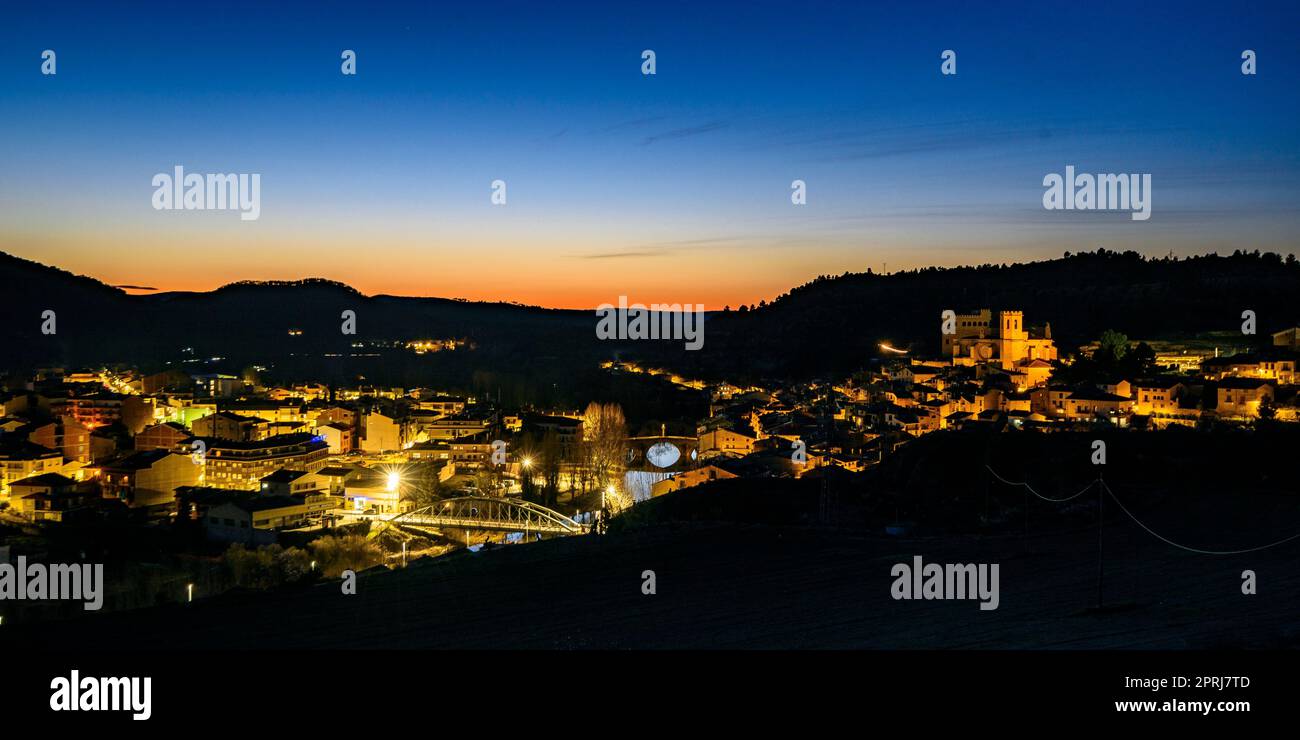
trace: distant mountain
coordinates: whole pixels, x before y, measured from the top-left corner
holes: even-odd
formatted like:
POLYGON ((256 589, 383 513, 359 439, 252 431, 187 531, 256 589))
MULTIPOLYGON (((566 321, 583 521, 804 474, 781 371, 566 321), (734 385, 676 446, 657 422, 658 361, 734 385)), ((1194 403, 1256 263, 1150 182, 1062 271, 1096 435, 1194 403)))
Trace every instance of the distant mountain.
POLYGON ((595 399, 621 402, 630 417, 658 429, 660 424, 696 418, 708 411, 701 396, 665 382, 614 376, 599 367, 616 348, 596 339, 593 312, 435 298, 367 296, 342 283, 318 279, 284 282, 238 282, 213 291, 130 295, 93 279, 0 253, 0 298, 4 319, 0 326, 0 371, 28 372, 35 367, 74 367, 123 364, 151 372, 170 367, 197 373, 240 373, 253 366, 267 367, 267 376, 278 381, 316 380, 334 384, 363 382, 386 387, 426 387, 491 396, 510 404, 534 403, 576 409, 595 399), (402 345, 416 339, 466 339, 464 349, 418 355, 402 345), (56 334, 42 334, 42 312, 55 311, 56 334), (355 311, 355 335, 343 334, 343 311, 355 311))
POLYGON ((878 356, 881 340, 923 352, 936 350, 942 310, 1021 309, 1029 325, 1051 324, 1054 338, 1067 350, 1112 327, 1134 338, 1171 337, 1220 330, 1239 330, 1243 310, 1255 310, 1262 341, 1269 332, 1300 323, 1300 265, 1293 256, 1241 252, 1180 259, 1145 259, 1135 253, 1101 251, 1024 264, 925 269, 882 275, 869 272, 820 277, 755 310, 715 311, 707 318, 703 350, 687 352, 681 341, 598 342, 593 313, 435 298, 365 296, 345 284, 324 280, 232 284, 210 292, 131 295, 96 280, 0 253, 0 293, 6 319, 0 326, 0 368, 24 370, 37 365, 133 364, 152 369, 189 358, 193 367, 236 371, 250 364, 271 364, 293 377, 339 380, 364 375, 368 380, 410 386, 454 379, 459 385, 500 389, 508 376, 535 389, 591 383, 590 369, 614 356, 671 368, 695 378, 793 377, 852 371, 878 356), (476 349, 422 356, 416 364, 410 352, 375 354, 368 341, 466 337, 476 349), (57 311, 57 335, 41 334, 41 313, 47 309, 57 311), (344 310, 356 311, 356 335, 341 334, 344 310), (204 366, 196 358, 225 358, 204 366))
POLYGON ((210 292, 170 292, 134 296, 93 279, 0 253, 0 299, 4 302, 6 319, 0 331, 7 350, 3 364, 10 367, 34 363, 149 362, 176 358, 181 348, 192 347, 197 356, 351 351, 353 342, 375 339, 407 339, 467 336, 525 338, 536 332, 581 328, 587 314, 496 303, 478 303, 436 298, 367 297, 345 284, 321 279, 234 283, 210 292), (56 311, 57 334, 43 336, 41 316, 46 309, 56 311), (357 313, 356 336, 342 334, 342 311, 351 310, 357 313), (289 329, 302 330, 290 342, 289 329))

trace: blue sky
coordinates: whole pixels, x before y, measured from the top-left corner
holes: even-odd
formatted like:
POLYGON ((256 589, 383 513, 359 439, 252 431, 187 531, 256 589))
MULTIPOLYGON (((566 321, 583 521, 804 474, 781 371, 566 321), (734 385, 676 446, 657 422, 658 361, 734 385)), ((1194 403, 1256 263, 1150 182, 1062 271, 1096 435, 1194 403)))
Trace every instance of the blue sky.
POLYGON ((1036 259, 1097 247, 1186 254, 1239 248, 1296 251, 1298 168, 1296 5, 1275 3, 654 3, 220 3, 219 9, 143 2, 8 7, 0 33, 0 249, 119 283, 202 290, 233 280, 321 276, 344 280, 367 292, 459 296, 588 308, 616 297, 720 306, 769 298, 820 273, 1036 259), (1144 223, 1118 213, 1052 213, 1041 208, 1042 177, 1071 164, 1086 172, 1151 172, 1154 215, 1144 223), (256 172, 262 175, 262 216, 253 223, 220 213, 154 211, 150 178, 179 164, 198 172, 256 172), (357 51, 358 75, 340 75, 340 50, 357 51), (1258 52, 1259 75, 1240 74, 1242 49, 1258 52), (58 75, 40 75, 40 51, 58 53, 58 75), (508 205, 489 204, 493 179, 508 182, 508 205), (957 51, 958 75, 939 74, 942 50, 957 51), (808 205, 790 204, 790 181, 808 183, 808 205), (641 50, 657 53, 657 75, 641 75, 641 50))

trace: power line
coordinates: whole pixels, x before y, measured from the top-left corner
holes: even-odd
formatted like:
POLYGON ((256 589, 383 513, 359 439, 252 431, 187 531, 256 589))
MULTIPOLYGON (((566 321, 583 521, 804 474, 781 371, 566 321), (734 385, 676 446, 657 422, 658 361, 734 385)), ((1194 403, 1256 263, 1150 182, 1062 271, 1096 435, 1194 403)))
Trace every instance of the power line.
POLYGON ((997 479, 1005 484, 1023 487, 1042 500, 1059 503, 1074 499, 1091 489, 1093 485, 1100 484, 1102 488, 1130 519, 1150 535, 1169 545, 1192 553, 1218 556, 1245 554, 1265 550, 1300 539, 1300 532, 1274 542, 1256 547, 1234 550, 1209 550, 1183 545, 1159 534, 1136 517, 1100 477, 1090 483, 1083 489, 1077 493, 1064 498, 1052 498, 1041 495, 1025 482, 1017 482, 1008 480, 986 465, 986 469, 997 479))
POLYGON ((1080 496, 1085 493, 1094 486, 1097 482, 1096 480, 1089 482, 1085 488, 1070 496, 1062 498, 1055 498, 1044 496, 1036 491, 1026 482, 1018 482, 1007 480, 1001 476, 989 466, 986 467, 992 475, 1004 484, 1023 487, 1040 499, 1051 502, 1059 503, 1069 501, 1080 496))
POLYGON ((1233 555, 1250 553, 1265 550, 1300 538, 1300 532, 1272 543, 1256 547, 1237 550, 1218 551, 1195 548, 1177 543, 1159 534, 1142 522, 1129 511, 1109 487, 1103 481, 1102 486, 1110 496, 1129 517, 1143 529, 1153 536, 1170 545, 1190 552, 1209 555, 1233 555))

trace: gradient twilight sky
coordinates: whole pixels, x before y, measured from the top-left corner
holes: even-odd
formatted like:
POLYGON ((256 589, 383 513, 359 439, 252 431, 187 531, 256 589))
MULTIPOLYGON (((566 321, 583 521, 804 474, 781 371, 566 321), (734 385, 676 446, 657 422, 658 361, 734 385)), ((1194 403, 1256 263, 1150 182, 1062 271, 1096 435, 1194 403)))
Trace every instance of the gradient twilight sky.
POLYGON ((1048 258, 1099 246, 1158 254, 1253 249, 1300 252, 1299 9, 1296 3, 926 2, 473 2, 283 2, 206 3, 7 3, 0 11, 0 250, 109 281, 172 290, 207 290, 237 279, 333 278, 369 293, 462 297, 580 308, 618 300, 703 303, 710 309, 769 299, 819 274, 1048 258), (1043 176, 1071 164, 1083 172, 1152 173, 1152 219, 1137 223, 1123 213, 1046 212, 1041 206, 1043 176), (261 219, 245 223, 233 212, 154 211, 151 178, 180 164, 190 172, 261 173, 261 219), (489 204, 492 180, 508 182, 508 206, 489 204), (958 52, 958 75, 939 75, 942 50, 958 52), (58 75, 40 75, 41 51, 57 51, 58 75), (1243 49, 1258 52, 1258 76, 1240 74, 1243 49), (340 74, 341 50, 357 51, 357 76, 340 74), (790 182, 807 181, 808 205, 790 204, 790 182), (657 75, 641 75, 641 50, 657 52, 657 75))

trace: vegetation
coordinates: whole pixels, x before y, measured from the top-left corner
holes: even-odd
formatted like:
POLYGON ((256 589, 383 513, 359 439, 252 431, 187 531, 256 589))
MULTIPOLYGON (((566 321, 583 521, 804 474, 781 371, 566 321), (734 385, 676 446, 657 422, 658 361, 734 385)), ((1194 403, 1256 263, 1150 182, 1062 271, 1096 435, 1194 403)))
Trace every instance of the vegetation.
POLYGON ((1158 375, 1160 371, 1156 363, 1156 352, 1144 341, 1131 346, 1127 335, 1107 328, 1101 335, 1098 347, 1091 355, 1083 354, 1067 365, 1061 364, 1053 371, 1052 382, 1070 385, 1078 383, 1100 383, 1114 379, 1139 380, 1158 375))
POLYGON ((378 544, 362 535, 351 534, 342 536, 328 535, 320 538, 309 544, 313 559, 317 561, 317 566, 324 576, 330 578, 340 577, 344 570, 360 571, 383 563, 383 552, 378 544))
POLYGON ((286 548, 276 545, 248 549, 241 544, 232 544, 225 554, 225 561, 232 574, 234 584, 239 587, 262 590, 276 588, 285 584, 300 581, 310 575, 310 558, 306 552, 297 548, 286 548))
POLYGON ((775 377, 795 379, 849 373, 880 356, 878 345, 883 340, 922 356, 938 354, 940 312, 944 310, 969 311, 981 308, 1022 310, 1030 323, 1051 323, 1053 337, 1061 348, 1077 346, 1099 337, 1105 329, 1119 327, 1130 336, 1176 339, 1212 331, 1240 331, 1240 311, 1247 307, 1270 320, 1261 326, 1256 341, 1267 341, 1269 332, 1298 323, 1293 297, 1300 288, 1300 265, 1293 255, 1237 251, 1230 255, 1149 258, 1132 251, 1118 252, 1103 249, 1040 262, 943 268, 931 267, 882 275, 871 271, 820 277, 750 311, 717 312, 707 320, 705 349, 690 353, 671 343, 644 342, 627 353, 645 365, 668 368, 692 378, 743 382, 775 377))
POLYGON ((340 577, 345 570, 359 571, 383 563, 384 553, 379 544, 359 534, 327 534, 309 543, 309 551, 295 547, 286 548, 276 544, 250 549, 241 544, 232 544, 225 553, 224 561, 232 576, 234 585, 245 588, 265 590, 303 581, 312 575, 312 562, 316 563, 316 571, 328 578, 340 577))

